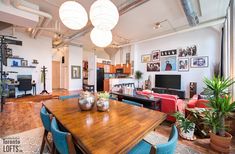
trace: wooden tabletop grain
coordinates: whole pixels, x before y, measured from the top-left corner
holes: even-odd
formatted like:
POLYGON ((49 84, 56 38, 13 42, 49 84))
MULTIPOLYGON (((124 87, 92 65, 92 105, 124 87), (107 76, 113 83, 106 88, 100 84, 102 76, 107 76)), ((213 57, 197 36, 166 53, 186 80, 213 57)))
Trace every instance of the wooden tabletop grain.
POLYGON ((74 139, 76 145, 80 147, 85 153, 103 154, 122 153, 126 153, 132 148, 149 132, 157 127, 161 123, 165 120, 166 114, 161 112, 139 107, 126 104, 118 101, 110 100, 110 107, 109 111, 105 112, 96 111, 96 106, 90 111, 80 111, 78 104, 78 99, 69 99, 64 101, 56 100, 48 100, 43 103, 45 106, 56 118, 72 135, 74 139))

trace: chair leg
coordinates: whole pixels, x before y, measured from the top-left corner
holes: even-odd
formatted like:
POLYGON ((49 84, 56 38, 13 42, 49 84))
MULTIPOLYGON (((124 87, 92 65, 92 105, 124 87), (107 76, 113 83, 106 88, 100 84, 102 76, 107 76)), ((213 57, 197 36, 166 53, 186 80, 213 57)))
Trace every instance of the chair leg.
POLYGON ((48 132, 47 130, 44 130, 44 132, 41 146, 40 150, 40 154, 42 154, 44 150, 46 139, 48 132))

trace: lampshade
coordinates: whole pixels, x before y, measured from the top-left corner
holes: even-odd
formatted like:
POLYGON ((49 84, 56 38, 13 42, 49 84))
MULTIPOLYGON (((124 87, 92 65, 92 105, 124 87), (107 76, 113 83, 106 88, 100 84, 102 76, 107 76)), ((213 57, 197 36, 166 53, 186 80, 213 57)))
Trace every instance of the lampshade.
POLYGON ((112 35, 111 31, 109 31, 101 30, 97 28, 93 28, 93 29, 90 34, 90 37, 92 41, 96 46, 101 47, 105 47, 109 45, 112 41, 112 35))
POLYGON ((105 31, 111 30, 115 27, 119 19, 119 13, 117 7, 109 0, 96 0, 92 5, 90 9, 90 19, 92 23, 93 26, 102 30, 107 30, 105 31))
POLYGON ((78 30, 82 28, 87 25, 88 20, 88 16, 86 11, 83 6, 78 3, 74 1, 66 1, 60 6, 59 11, 59 15, 62 22, 65 26, 69 28, 74 30, 78 30))

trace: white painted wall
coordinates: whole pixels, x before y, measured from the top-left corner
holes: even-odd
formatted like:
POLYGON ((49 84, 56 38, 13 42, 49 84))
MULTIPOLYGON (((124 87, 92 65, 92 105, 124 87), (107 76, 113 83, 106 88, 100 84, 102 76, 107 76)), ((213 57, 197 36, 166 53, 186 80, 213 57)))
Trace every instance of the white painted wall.
POLYGON ((68 58, 69 66, 68 64, 69 76, 69 90, 78 90, 82 89, 82 68, 83 53, 83 49, 80 47, 70 45, 68 48, 68 58), (81 67, 81 78, 79 79, 72 79, 71 76, 71 67, 72 65, 79 66, 81 67))
POLYGON ((132 52, 133 50, 133 46, 125 46, 127 47, 120 48, 117 52, 117 53, 112 56, 111 57, 112 64, 119 64, 123 63, 121 64, 126 64, 126 54, 129 53, 130 53, 130 60, 131 62, 134 58, 132 57, 134 57, 134 53, 132 52))
POLYGON ((94 50, 96 51, 83 50, 83 60, 88 60, 90 55, 96 54, 95 55, 98 57, 96 58, 106 59, 110 59, 109 55, 103 50, 94 50))
MULTIPOLYGON (((28 65, 31 65, 33 60, 34 59, 38 60, 39 64, 36 65, 36 68, 17 68, 8 66, 4 68, 6 72, 7 71, 14 71, 18 72, 17 74, 13 73, 9 74, 9 78, 17 79, 17 75, 32 75, 32 80, 35 80, 37 85, 36 89, 38 95, 43 89, 43 85, 41 82, 41 68, 42 66, 46 66, 48 68, 46 74, 46 89, 48 92, 52 92, 52 51, 51 38, 43 37, 41 36, 36 39, 31 39, 28 35, 21 33, 16 32, 15 35, 17 39, 23 41, 23 45, 22 46, 10 45, 8 46, 13 49, 13 55, 17 55, 23 58, 28 61, 28 65)), ((6 30, 5 31, 1 31, 1 34, 4 34, 11 35, 10 31, 6 30)), ((22 92, 17 92, 17 95, 24 93, 22 92)))
POLYGON ((181 89, 186 91, 186 97, 189 97, 189 82, 197 82, 197 92, 200 93, 203 89, 204 85, 203 80, 204 77, 211 77, 213 74, 213 65, 219 61, 220 53, 221 33, 217 31, 212 28, 205 28, 198 30, 194 31, 180 34, 146 42, 137 44, 133 48, 135 55, 134 54, 135 60, 135 70, 139 70, 143 72, 143 80, 147 80, 148 76, 151 75, 152 83, 152 87, 156 86, 155 85, 155 74, 181 74, 181 89), (180 47, 184 47, 186 46, 193 45, 197 45, 197 56, 209 56, 209 68, 190 68, 189 72, 180 72, 176 71, 168 72, 147 72, 146 63, 141 63, 141 55, 147 54, 151 54, 152 50, 161 50, 176 49, 180 47))

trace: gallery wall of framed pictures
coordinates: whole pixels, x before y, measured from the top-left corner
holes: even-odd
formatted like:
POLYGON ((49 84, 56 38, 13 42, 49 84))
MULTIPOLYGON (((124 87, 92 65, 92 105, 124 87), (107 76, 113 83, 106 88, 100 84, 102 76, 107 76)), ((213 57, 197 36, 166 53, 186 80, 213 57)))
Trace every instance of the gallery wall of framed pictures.
POLYGON ((162 51, 158 50, 153 50, 151 54, 146 54, 141 56, 141 61, 142 63, 146 63, 146 66, 147 72, 152 72, 169 71, 173 71, 186 72, 190 70, 190 68, 204 68, 209 67, 209 57, 207 56, 198 56, 197 50, 197 46, 195 45, 189 45, 191 46, 181 47, 177 49, 166 50, 162 51))

